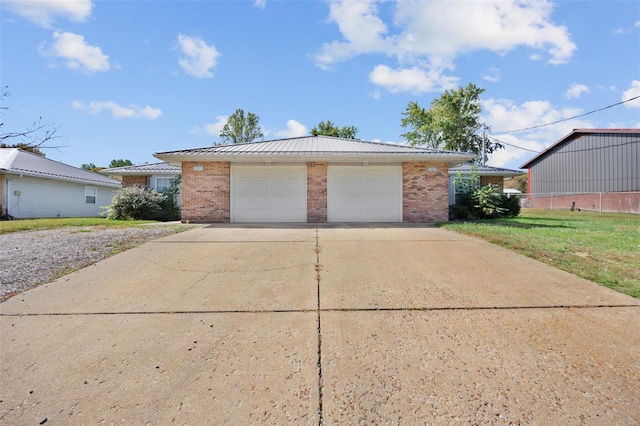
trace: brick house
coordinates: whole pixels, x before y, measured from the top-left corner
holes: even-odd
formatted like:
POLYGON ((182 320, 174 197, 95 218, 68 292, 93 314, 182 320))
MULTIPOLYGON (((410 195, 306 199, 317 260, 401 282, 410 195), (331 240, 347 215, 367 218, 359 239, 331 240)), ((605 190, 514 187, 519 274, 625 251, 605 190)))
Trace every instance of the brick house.
POLYGON ((154 153, 158 159, 182 167, 182 220, 193 222, 290 222, 294 223, 355 222, 399 222, 418 223, 448 220, 448 171, 450 166, 474 159, 474 154, 322 136, 304 137, 154 153))
MULTIPOLYGON (((137 186, 153 189, 159 192, 163 192, 171 187, 173 180, 181 174, 181 170, 179 166, 174 165, 163 162, 161 163, 156 163, 136 165, 102 169, 100 173, 122 181, 122 187, 137 186)), ((177 205, 180 206, 180 193, 178 193, 176 199, 177 205)))

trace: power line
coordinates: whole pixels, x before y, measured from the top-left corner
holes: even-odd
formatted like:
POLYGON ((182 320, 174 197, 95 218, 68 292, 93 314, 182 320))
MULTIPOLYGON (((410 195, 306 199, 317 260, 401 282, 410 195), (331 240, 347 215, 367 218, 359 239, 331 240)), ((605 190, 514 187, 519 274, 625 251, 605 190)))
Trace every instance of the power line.
POLYGON ((508 143, 498 139, 491 136, 487 136, 491 139, 499 143, 519 149, 535 153, 539 154, 542 151, 537 151, 522 147, 512 144, 508 143))
POLYGON ((582 117, 620 105, 640 98, 640 96, 635 96, 635 97, 613 104, 607 106, 602 108, 590 111, 586 113, 581 114, 571 117, 547 123, 529 127, 525 128, 507 131, 495 133, 499 135, 502 134, 507 134, 521 132, 535 129, 552 125, 571 120, 577 118, 582 117))

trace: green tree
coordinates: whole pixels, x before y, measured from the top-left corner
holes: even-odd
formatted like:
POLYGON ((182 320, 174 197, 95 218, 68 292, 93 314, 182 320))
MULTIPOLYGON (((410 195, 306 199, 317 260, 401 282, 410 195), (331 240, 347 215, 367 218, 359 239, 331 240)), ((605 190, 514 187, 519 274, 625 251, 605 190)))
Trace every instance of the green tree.
POLYGON ((339 127, 330 121, 328 120, 326 121, 321 121, 317 126, 312 128, 310 132, 311 136, 316 136, 320 135, 337 137, 350 139, 354 139, 358 131, 357 127, 353 126, 347 126, 339 127))
POLYGON ((81 167, 84 170, 91 171, 96 168, 95 164, 93 163, 90 163, 86 164, 82 164, 81 167))
MULTIPOLYGON (((488 128, 479 120, 482 109, 478 98, 485 90, 470 83, 465 87, 446 91, 438 98, 432 101, 430 109, 427 110, 419 106, 418 102, 410 102, 405 111, 401 123, 402 127, 411 129, 410 131, 401 135, 412 146, 425 145, 431 148, 460 151, 481 154, 483 142, 482 130, 488 128)), ((504 146, 486 139, 485 144, 485 153, 489 154, 504 146)))
POLYGON ((108 168, 113 168, 129 166, 133 165, 133 164, 130 160, 126 159, 115 159, 110 162, 108 168))
POLYGON ((225 143, 230 143, 234 144, 239 143, 247 143, 259 138, 263 138, 264 136, 259 126, 259 118, 257 115, 250 112, 245 116, 243 109, 237 109, 228 119, 220 133, 220 139, 225 143))

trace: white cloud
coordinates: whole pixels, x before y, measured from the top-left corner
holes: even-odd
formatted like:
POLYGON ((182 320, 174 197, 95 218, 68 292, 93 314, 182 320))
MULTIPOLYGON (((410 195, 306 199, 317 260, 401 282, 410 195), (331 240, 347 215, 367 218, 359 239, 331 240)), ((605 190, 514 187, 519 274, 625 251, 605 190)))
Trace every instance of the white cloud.
POLYGON ((93 6, 91 0, 3 0, 2 7, 7 9, 31 21, 37 25, 46 28, 50 28, 56 18, 64 18, 74 22, 85 22, 91 14, 93 6))
MULTIPOLYGON (((622 101, 636 97, 640 96, 640 80, 634 80, 631 84, 630 88, 624 91, 622 95, 622 101)), ((625 103, 624 105, 629 108, 640 108, 640 98, 633 101, 625 103)))
MULTIPOLYGON (((224 126, 227 122, 229 116, 225 115, 216 116, 216 121, 213 123, 204 125, 202 130, 204 130, 207 134, 212 135, 218 137, 224 126)), ((196 129, 196 132, 200 130, 196 129)))
POLYGON ((264 9, 266 6, 266 0, 255 0, 254 2, 254 6, 259 8, 264 9))
POLYGON ((499 82, 501 79, 501 70, 497 68, 493 67, 492 67, 487 70, 483 76, 483 79, 490 82, 495 83, 499 82))
POLYGON ((109 57, 103 53, 100 47, 87 44, 83 36, 68 32, 53 32, 53 42, 49 48, 45 44, 41 44, 40 49, 41 55, 51 58, 60 58, 65 61, 68 68, 87 74, 108 71, 110 68, 109 57))
POLYGON ((119 105, 113 101, 93 101, 87 104, 81 101, 73 101, 70 106, 76 110, 83 110, 87 111, 92 115, 98 115, 104 110, 110 111, 114 118, 140 118, 152 120, 157 119, 163 112, 159 109, 148 106, 142 107, 135 105, 129 105, 125 107, 119 105))
POLYGON ((418 67, 394 70, 385 65, 377 65, 369 75, 370 82, 382 87, 391 92, 395 93, 407 91, 415 93, 431 92, 451 89, 457 84, 457 78, 443 75, 442 70, 434 69, 426 71, 418 67))
POLYGON ((303 136, 308 135, 308 131, 306 127, 302 124, 295 120, 291 119, 292 120, 288 120, 286 126, 287 126, 286 130, 275 131, 275 136, 282 138, 291 138, 303 136))
MULTIPOLYGON (((553 125, 513 134, 499 134, 503 132, 532 127, 568 118, 583 113, 583 109, 573 108, 559 108, 547 101, 530 101, 517 105, 506 99, 488 99, 481 102, 485 114, 482 118, 491 128, 492 133, 500 140, 513 145, 531 150, 540 152, 576 128, 586 128, 593 127, 592 123, 586 120, 574 119, 553 125)), ((489 159, 488 164, 492 166, 501 167, 515 161, 525 162, 537 154, 509 146, 505 148, 494 152, 489 159)))
POLYGON ((179 33, 178 39, 180 50, 183 56, 179 58, 178 62, 181 68, 188 74, 200 78, 210 78, 214 76, 212 70, 217 66, 217 58, 221 55, 216 49, 214 45, 208 45, 200 38, 187 36, 179 33))
POLYGON ((566 91, 565 95, 567 99, 579 98, 584 93, 590 93, 590 91, 589 87, 583 84, 573 82, 570 86, 570 88, 566 91))
POLYGON ((636 21, 634 25, 634 27, 639 28, 640 28, 640 21, 636 21))
MULTIPOLYGON (((455 58, 463 53, 481 50, 492 51, 502 55, 515 48, 524 47, 535 50, 530 59, 534 60, 545 55, 551 64, 560 64, 568 61, 576 49, 566 28, 555 24, 550 20, 554 5, 544 0, 510 0, 487 2, 444 2, 439 0, 421 1, 398 1, 393 12, 393 28, 399 29, 393 34, 380 16, 378 5, 381 1, 358 1, 342 0, 330 3, 329 21, 337 24, 344 39, 325 43, 313 57, 317 66, 324 69, 330 69, 340 62, 362 54, 378 53, 396 57, 400 70, 422 70, 423 77, 429 74, 430 79, 441 80, 443 69, 452 69, 455 58)), ((398 90, 404 84, 393 84, 387 86, 398 90)), ((415 91, 415 84, 408 84, 406 90, 415 91)), ((371 72, 380 73, 383 69, 371 72)))

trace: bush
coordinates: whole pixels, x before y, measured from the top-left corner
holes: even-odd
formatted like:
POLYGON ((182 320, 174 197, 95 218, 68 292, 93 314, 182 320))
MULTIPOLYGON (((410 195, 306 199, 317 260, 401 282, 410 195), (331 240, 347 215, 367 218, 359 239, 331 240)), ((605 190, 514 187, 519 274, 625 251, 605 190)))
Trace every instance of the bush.
POLYGON ((495 185, 489 185, 482 187, 480 184, 480 179, 473 167, 470 176, 466 177, 459 173, 454 181, 456 193, 456 203, 450 207, 450 212, 453 219, 472 220, 487 218, 514 217, 519 215, 520 211, 519 199, 515 197, 510 197, 500 192, 499 187, 495 185))
POLYGON ((520 213, 521 209, 520 200, 518 197, 513 196, 511 197, 503 193, 501 202, 501 206, 507 210, 504 215, 507 217, 517 217, 520 213))
POLYGON ((112 204, 106 208, 106 215, 108 219, 129 220, 154 220, 158 219, 162 216, 163 208, 166 204, 169 197, 165 194, 161 194, 153 190, 149 190, 136 186, 121 188, 112 200, 112 204))

